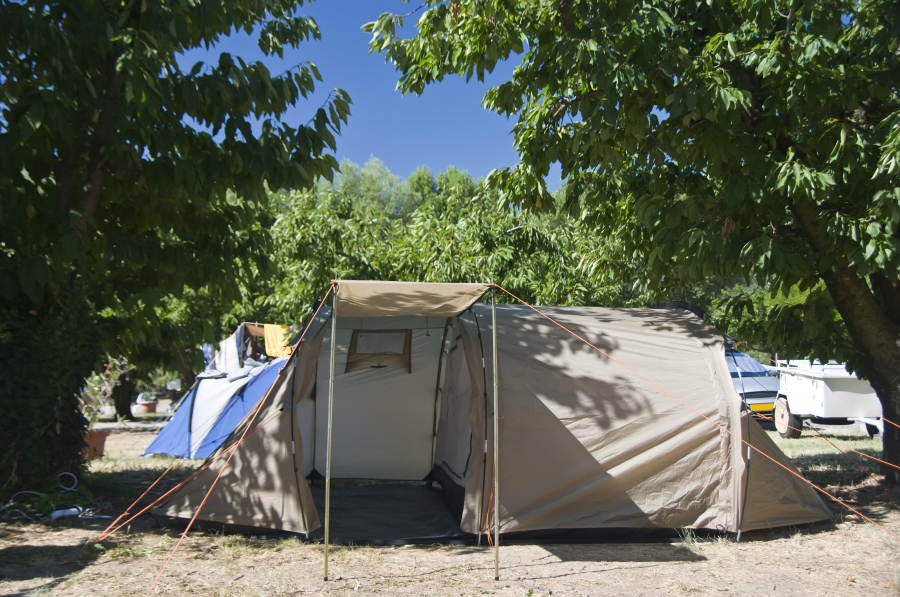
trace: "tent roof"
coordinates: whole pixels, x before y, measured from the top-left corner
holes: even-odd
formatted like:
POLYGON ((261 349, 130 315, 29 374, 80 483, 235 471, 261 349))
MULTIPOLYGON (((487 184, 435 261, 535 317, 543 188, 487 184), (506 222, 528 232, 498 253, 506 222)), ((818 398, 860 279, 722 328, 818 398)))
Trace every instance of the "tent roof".
POLYGON ((412 315, 427 317, 448 317, 457 315, 464 311, 474 303, 490 288, 490 284, 452 283, 424 283, 410 282, 338 280, 337 285, 337 316, 359 317, 412 315))

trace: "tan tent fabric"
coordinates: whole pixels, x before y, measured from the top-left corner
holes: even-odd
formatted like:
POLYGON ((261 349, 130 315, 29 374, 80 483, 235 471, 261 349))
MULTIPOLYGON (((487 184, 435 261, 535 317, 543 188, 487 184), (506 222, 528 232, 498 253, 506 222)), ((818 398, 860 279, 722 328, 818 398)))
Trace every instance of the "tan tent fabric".
MULTIPOLYGON (((741 441, 524 306, 497 306, 500 392, 500 511, 502 532, 554 529, 627 527, 650 528, 702 527, 733 531, 812 522, 829 518, 832 512, 806 483, 757 453, 745 467, 746 448, 741 441)), ((482 533, 491 506, 493 398, 484 381, 493 379, 490 305, 477 304, 457 318, 426 321, 415 296, 401 318, 376 309, 389 292, 372 292, 357 303, 360 312, 379 315, 338 318, 332 468, 334 478, 420 480, 434 467, 444 468, 462 499, 461 530, 482 533), (353 330, 400 330, 411 330, 411 373, 399 366, 345 371, 353 330)), ((324 474, 330 314, 323 310, 266 400, 259 420, 273 419, 241 446, 200 515, 200 519, 309 533, 320 525, 304 475, 313 465, 324 474), (313 416, 316 422, 293 420, 313 416)), ((754 421, 741 417, 741 403, 730 378, 720 333, 688 313, 666 310, 545 307, 549 315, 740 438, 744 438, 793 470, 789 461, 754 421)), ((156 512, 186 518, 192 516, 222 463, 216 463, 161 505, 156 512)), ((233 443, 246 426, 246 419, 223 446, 233 443)), ((394 301, 385 311, 402 311, 394 301)), ((453 308, 464 304, 457 293, 453 308)))
MULTIPOLYGON (((757 529, 810 523, 832 517, 832 512, 822 500, 818 491, 769 459, 753 451, 750 458, 749 482, 741 529, 745 531, 757 529)), ((800 474, 791 461, 784 455, 755 420, 744 415, 741 424, 744 439, 749 432, 749 443, 794 472, 800 474)), ((742 452, 746 461, 746 446, 742 452)))
MULTIPOLYGON (((518 306, 497 306, 500 379, 500 498, 501 528, 503 532, 561 528, 634 527, 704 527, 737 531, 742 501, 740 443, 708 421, 532 311, 518 306)), ((729 377, 720 334, 691 315, 667 310, 649 310, 552 307, 543 311, 724 427, 738 431, 740 402, 729 377)), ((468 314, 460 318, 472 385, 469 419, 474 446, 487 446, 488 471, 482 471, 483 451, 479 449, 467 480, 463 530, 476 533, 485 529, 492 476, 492 425, 485 439, 483 379, 492 379, 491 359, 486 359, 484 375, 480 369, 481 350, 477 337, 479 326, 485 354, 492 354, 490 306, 474 305, 477 322, 468 314)), ((775 521, 822 519, 831 515, 819 498, 804 491, 801 481, 784 475, 772 480, 774 487, 755 486, 748 494, 748 510, 763 510, 775 521), (803 505, 775 503, 756 504, 765 491, 795 496, 803 505)), ((751 467, 751 485, 758 482, 751 467)))
POLYGON ((264 337, 264 325, 245 324, 245 328, 250 335, 256 337, 264 337))
POLYGON ((264 332, 266 348, 266 353, 271 357, 276 358, 290 355, 291 349, 287 339, 288 327, 274 324, 264 324, 264 332))
POLYGON ((479 299, 489 288, 489 284, 394 282, 364 281, 351 281, 339 280, 336 294, 338 316, 359 317, 411 315, 426 317, 448 317, 458 315, 479 299))
MULTIPOLYGON (((424 329, 411 329, 411 342, 416 348, 412 355, 410 369, 405 365, 347 370, 348 348, 352 341, 353 330, 337 329, 332 444, 332 478, 345 478, 395 480, 422 480, 432 469, 432 453, 435 386, 440 353, 441 331, 436 330, 428 337, 424 329)), ((316 410, 316 470, 325 475, 330 345, 329 337, 321 345, 317 378, 317 402, 324 406, 316 410)))
MULTIPOLYGON (((302 440, 295 431, 291 415, 291 405, 300 401, 314 377, 318 352, 326 332, 326 318, 320 316, 311 326, 301 347, 285 364, 281 374, 264 400, 252 427, 232 458, 198 517, 203 520, 227 524, 243 525, 307 533, 319 528, 320 523, 306 479, 296 473, 302 468, 302 440)), ((191 518, 227 459, 225 455, 154 509, 156 513, 174 517, 191 518)), ((237 442, 249 424, 254 412, 253 409, 210 459, 237 442)))

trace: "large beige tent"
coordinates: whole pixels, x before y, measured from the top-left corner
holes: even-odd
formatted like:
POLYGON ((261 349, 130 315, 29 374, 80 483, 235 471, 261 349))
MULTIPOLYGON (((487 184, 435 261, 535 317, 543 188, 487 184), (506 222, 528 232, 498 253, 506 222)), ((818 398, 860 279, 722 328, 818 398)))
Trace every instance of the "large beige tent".
MULTIPOLYGON (((335 312, 323 308, 288 362, 199 516, 200 520, 310 534, 320 528, 329 492, 306 478, 330 478, 331 539, 376 541, 385 528, 402 528, 401 539, 493 533, 494 490, 499 488, 499 532, 616 528, 665 529, 688 527, 736 531, 814 522, 832 514, 810 485, 756 452, 751 454, 741 438, 792 470, 796 470, 753 419, 742 413, 740 397, 734 392, 720 334, 689 313, 673 310, 545 307, 540 310, 611 356, 618 364, 525 305, 492 305, 478 302, 490 285, 339 281, 335 312), (730 435, 658 388, 662 388, 735 435, 730 435), (494 424, 498 424, 498 475, 494 476, 494 424), (494 362, 496 358, 499 413, 494 417, 494 362), (333 388, 333 409, 329 418, 329 388, 333 388)), ((221 458, 155 509, 158 514, 187 518, 193 515, 226 459, 221 458)), ((250 423, 250 414, 219 451, 236 442, 250 423)))

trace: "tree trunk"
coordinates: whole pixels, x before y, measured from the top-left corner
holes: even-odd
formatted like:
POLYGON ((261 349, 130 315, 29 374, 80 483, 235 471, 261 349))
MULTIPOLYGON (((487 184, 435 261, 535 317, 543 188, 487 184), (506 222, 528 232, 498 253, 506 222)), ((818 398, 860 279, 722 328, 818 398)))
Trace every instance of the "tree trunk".
POLYGON ((187 367, 182 370, 181 375, 182 382, 181 391, 182 394, 186 392, 190 389, 194 383, 196 377, 196 373, 190 368, 187 367))
MULTIPOLYGON (((900 425, 900 371, 895 369, 887 380, 882 379, 881 371, 869 375, 869 379, 881 402, 884 418, 900 425)), ((900 428, 883 421, 883 460, 892 464, 900 466, 900 428)), ((900 470, 885 464, 881 464, 881 471, 887 483, 894 485, 900 485, 900 470)))
POLYGON ((131 411, 131 406, 135 393, 136 387, 136 383, 132 378, 132 372, 126 372, 120 376, 115 387, 112 389, 112 396, 116 410, 117 416, 130 421, 136 420, 131 411))
MULTIPOLYGON (((883 301, 877 299, 867 280, 859 276, 843 256, 839 256, 833 269, 819 272, 865 365, 865 372, 882 405, 883 417, 900 425, 900 332, 900 325, 893 320, 883 301)), ((805 202, 792 204, 792 210, 812 249, 815 253, 835 252, 835 248, 820 235, 818 225, 819 211, 814 204, 805 202)), ((883 460, 900 467, 900 429, 885 421, 883 439, 883 460)), ((887 484, 900 484, 900 470, 888 465, 881 466, 887 484)))

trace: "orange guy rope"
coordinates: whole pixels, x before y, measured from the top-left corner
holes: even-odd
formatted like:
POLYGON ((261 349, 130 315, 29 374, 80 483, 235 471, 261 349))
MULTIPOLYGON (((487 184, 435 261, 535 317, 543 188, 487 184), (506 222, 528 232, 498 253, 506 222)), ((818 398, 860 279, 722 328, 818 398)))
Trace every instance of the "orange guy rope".
MULTIPOLYGON (((890 489, 879 481, 873 472, 867 469, 855 460, 846 452, 841 449, 841 446, 848 451, 864 456, 869 457, 877 461, 882 462, 878 459, 857 451, 839 442, 830 440, 819 432, 817 429, 810 427, 806 430, 787 425, 788 428, 796 430, 805 435, 810 436, 809 430, 816 434, 811 436, 822 440, 834 447, 837 451, 858 468, 872 478, 879 485, 886 490, 890 489)), ((774 419, 757 413, 758 416, 774 423, 774 419)))
MULTIPOLYGON (((229 455, 188 524, 160 571, 148 590, 146 597, 151 595, 159 580, 189 531, 194 522, 211 494, 222 474, 224 472, 238 448, 244 439, 275 385, 274 382, 267 391, 265 396, 259 402, 256 407, 254 414, 240 438, 229 455)), ((334 284, 332 284, 313 316, 313 321, 318 313, 328 296, 334 288, 334 284)), ((292 358, 300 345, 305 334, 311 326, 307 326, 301 335, 300 339, 294 347, 291 354, 292 358)), ((284 369, 284 366, 279 373, 279 378, 284 369)))
MULTIPOLYGON (((201 465, 197 470, 145 507, 139 512, 133 515, 127 520, 110 531, 109 528, 105 531, 92 542, 92 545, 104 540, 127 524, 134 520, 151 508, 157 503, 171 494, 203 471, 216 461, 236 448, 237 442, 221 449, 221 451, 201 465)), ((253 435, 258 431, 266 424, 281 413, 279 411, 270 416, 256 426, 248 435, 248 437, 253 435)))
POLYGON ((109 534, 108 531, 118 523, 123 518, 130 515, 130 510, 147 495, 152 488, 170 471, 181 458, 181 456, 177 456, 172 462, 168 468, 161 474, 159 478, 150 485, 135 501, 104 530, 93 543, 94 544, 104 539, 109 534))
POLYGON ((792 470, 738 436, 726 428, 720 425, 702 413, 639 373, 613 357, 555 320, 495 283, 494 285, 498 288, 551 322, 596 350, 614 362, 669 396, 702 417, 745 445, 800 479, 883 531, 900 542, 900 537, 828 492, 813 483, 798 473, 792 470))

